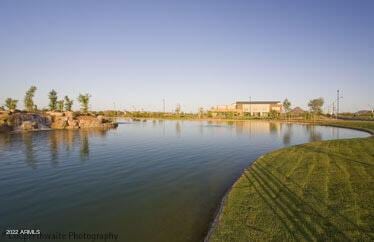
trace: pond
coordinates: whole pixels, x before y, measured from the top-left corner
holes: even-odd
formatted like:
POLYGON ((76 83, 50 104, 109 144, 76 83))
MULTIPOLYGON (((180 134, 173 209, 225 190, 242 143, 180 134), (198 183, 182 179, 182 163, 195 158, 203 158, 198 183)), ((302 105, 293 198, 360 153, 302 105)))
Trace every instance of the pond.
POLYGON ((119 234, 120 241, 199 241, 203 240, 223 196, 248 165, 264 153, 283 147, 313 141, 342 138, 367 137, 368 133, 342 128, 259 121, 218 122, 206 121, 176 121, 150 120, 146 122, 121 122, 118 128, 113 130, 62 130, 7 134, 0 134, 0 228, 2 232, 6 229, 40 229, 42 233, 63 232, 109 232, 119 234))

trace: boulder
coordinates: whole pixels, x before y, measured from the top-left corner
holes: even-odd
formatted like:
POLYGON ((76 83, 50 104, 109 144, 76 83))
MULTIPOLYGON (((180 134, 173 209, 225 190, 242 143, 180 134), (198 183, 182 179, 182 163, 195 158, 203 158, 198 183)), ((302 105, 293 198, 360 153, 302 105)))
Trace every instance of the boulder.
POLYGON ((82 128, 92 128, 101 127, 101 121, 95 117, 91 116, 79 116, 77 119, 79 123, 79 127, 82 128))
POLYGON ((25 131, 30 130, 38 129, 38 124, 37 122, 27 121, 23 121, 20 127, 20 129, 25 131))
POLYGON ((53 123, 52 122, 51 128, 56 129, 64 129, 68 124, 68 119, 64 117, 55 117, 53 123))
POLYGON ((98 115, 97 118, 100 123, 104 123, 104 116, 102 115, 98 115))
POLYGON ((63 112, 49 111, 48 110, 47 114, 54 117, 60 117, 64 116, 64 113, 63 112))
POLYGON ((74 116, 74 112, 70 111, 66 111, 65 113, 64 111, 64 115, 69 119, 74 119, 75 115, 74 116))
POLYGON ((79 124, 77 120, 72 119, 68 119, 67 123, 68 121, 68 128, 73 128, 71 129, 78 128, 79 128, 79 124))

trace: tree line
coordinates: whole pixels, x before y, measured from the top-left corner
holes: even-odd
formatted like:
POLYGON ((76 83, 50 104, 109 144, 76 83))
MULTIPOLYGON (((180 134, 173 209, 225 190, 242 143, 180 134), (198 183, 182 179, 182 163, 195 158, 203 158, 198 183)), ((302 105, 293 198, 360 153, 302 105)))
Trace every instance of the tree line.
MULTIPOLYGON (((72 111, 72 107, 74 103, 74 100, 69 98, 67 95, 60 99, 58 98, 58 94, 56 90, 52 89, 48 94, 49 102, 49 111, 61 111, 59 112, 67 111, 72 111)), ((34 102, 34 97, 37 90, 37 86, 31 86, 26 92, 24 98, 24 106, 26 111, 31 112, 38 110, 37 106, 34 102)), ((317 115, 322 114, 322 108, 324 104, 324 100, 321 96, 320 98, 313 99, 308 102, 308 106, 312 114, 317 115)), ((81 107, 81 112, 87 113, 89 109, 89 104, 91 95, 87 93, 85 94, 79 94, 77 100, 81 107)), ((18 100, 11 98, 7 98, 5 101, 5 107, 9 110, 16 110, 17 108, 18 100)), ((283 102, 283 107, 286 114, 288 114, 291 110, 291 102, 286 98, 283 102)), ((179 104, 176 106, 175 113, 177 114, 181 114, 181 108, 179 104)), ((204 112, 203 108, 201 106, 198 111, 199 116, 203 116, 204 112)), ((270 114, 270 116, 276 116, 276 114, 270 114)))
MULTIPOLYGON (((53 89, 48 93, 49 103, 49 109, 47 110, 54 111, 61 111, 59 112, 68 111, 72 111, 72 107, 74 102, 72 98, 71 100, 67 95, 62 99, 59 100, 57 92, 53 89)), ((24 107, 26 111, 31 112, 37 111, 38 109, 37 105, 34 102, 34 97, 37 90, 37 86, 31 86, 26 92, 24 98, 24 107)), ((82 112, 87 113, 89 109, 89 103, 91 95, 87 93, 85 94, 79 94, 77 100, 80 104, 82 112)), ((8 97, 5 101, 5 106, 10 112, 17 109, 18 100, 8 97)))
MULTIPOLYGON (((318 97, 320 98, 312 99, 308 102, 308 105, 310 112, 317 115, 322 114, 322 108, 324 104, 324 100, 322 97, 318 97)), ((291 110, 291 102, 286 98, 283 102, 283 107, 285 111, 285 113, 289 113, 291 110)))

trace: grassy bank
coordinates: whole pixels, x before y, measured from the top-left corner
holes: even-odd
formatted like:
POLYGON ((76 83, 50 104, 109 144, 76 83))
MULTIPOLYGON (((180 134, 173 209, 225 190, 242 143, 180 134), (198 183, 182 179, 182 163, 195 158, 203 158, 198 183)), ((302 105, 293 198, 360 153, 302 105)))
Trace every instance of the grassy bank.
MULTIPOLYGON (((367 138, 315 142, 274 151, 261 157, 248 168, 234 185, 224 201, 223 208, 210 236, 210 241, 313 241, 317 240, 322 241, 348 241, 352 240, 367 241, 374 241, 374 137, 367 138)), ((374 133, 374 122, 338 121, 323 124, 369 130, 374 133)))

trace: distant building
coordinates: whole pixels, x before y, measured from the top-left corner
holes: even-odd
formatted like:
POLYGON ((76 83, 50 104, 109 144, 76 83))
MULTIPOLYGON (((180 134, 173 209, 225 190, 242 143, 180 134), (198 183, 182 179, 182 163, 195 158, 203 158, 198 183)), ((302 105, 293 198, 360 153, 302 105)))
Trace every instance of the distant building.
POLYGON ((298 115, 304 114, 305 112, 302 108, 298 107, 293 108, 292 110, 290 110, 289 114, 298 115))
POLYGON ((252 102, 246 101, 238 101, 234 103, 229 105, 220 105, 213 107, 212 107, 211 111, 217 113, 233 112, 238 114, 240 115, 249 114, 252 116, 260 116, 258 117, 267 116, 272 111, 274 111, 280 113, 283 111, 283 107, 281 102, 279 101, 250 101, 252 102))
POLYGON ((371 114, 372 111, 370 110, 360 110, 355 113, 356 115, 360 115, 371 114))

